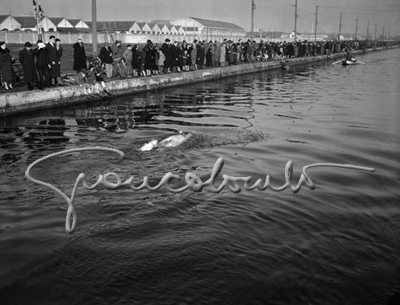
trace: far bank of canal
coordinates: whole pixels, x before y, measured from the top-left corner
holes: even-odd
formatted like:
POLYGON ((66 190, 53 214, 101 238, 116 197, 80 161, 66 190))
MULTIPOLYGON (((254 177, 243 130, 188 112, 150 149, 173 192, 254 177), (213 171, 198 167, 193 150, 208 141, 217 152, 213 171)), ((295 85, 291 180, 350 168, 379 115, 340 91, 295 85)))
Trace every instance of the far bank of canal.
MULTIPOLYGON (((113 96, 123 95, 153 90, 210 80, 251 73, 271 70, 276 69, 281 69, 283 65, 278 61, 270 61, 236 65, 227 67, 206 69, 188 72, 129 79, 108 81, 106 85, 111 92, 113 96)), ((56 107, 91 101, 99 100, 107 97, 99 83, 91 88, 89 93, 85 88, 78 86, 71 86, 49 89, 45 91, 23 91, 4 94, 0 94, 0 116, 5 116, 17 113, 30 111, 39 109, 56 107)), ((343 58, 343 54, 340 53, 336 54, 287 59, 283 60, 286 65, 297 65, 329 60, 343 58)), ((367 49, 366 52, 385 50, 388 48, 376 48, 375 50, 367 49)), ((361 50, 353 53, 357 55, 361 55, 365 52, 361 50)))

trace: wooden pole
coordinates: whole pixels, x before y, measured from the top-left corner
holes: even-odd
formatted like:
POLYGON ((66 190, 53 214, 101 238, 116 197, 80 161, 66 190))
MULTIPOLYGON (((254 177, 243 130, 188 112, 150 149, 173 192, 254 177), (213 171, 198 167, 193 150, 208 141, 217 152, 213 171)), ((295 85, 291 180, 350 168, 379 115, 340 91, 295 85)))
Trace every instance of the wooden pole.
POLYGON ((294 25, 294 40, 296 43, 297 37, 297 20, 298 16, 297 11, 297 0, 295 0, 295 18, 294 22, 295 20, 294 25))
POLYGON ((358 18, 357 16, 356 21, 355 36, 355 40, 357 40, 357 36, 358 24, 358 18))
POLYGON ((318 20, 317 22, 318 14, 318 6, 316 6, 316 12, 315 16, 316 14, 315 23, 315 33, 314 40, 316 43, 317 37, 317 30, 318 20))
POLYGON ((254 0, 252 0, 251 15, 251 41, 253 41, 254 23, 254 15, 255 5, 254 0))
POLYGON ((342 11, 340 15, 339 31, 338 36, 338 40, 340 40, 341 31, 342 21, 342 11))
POLYGON ((97 54, 97 15, 96 0, 92 0, 92 40, 93 50, 93 54, 97 54))

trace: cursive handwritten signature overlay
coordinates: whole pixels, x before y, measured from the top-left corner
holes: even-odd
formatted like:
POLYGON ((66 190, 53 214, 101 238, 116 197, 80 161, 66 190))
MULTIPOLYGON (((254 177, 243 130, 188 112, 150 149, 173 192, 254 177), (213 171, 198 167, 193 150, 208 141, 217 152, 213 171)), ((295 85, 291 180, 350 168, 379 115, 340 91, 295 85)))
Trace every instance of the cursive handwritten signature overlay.
POLYGON ((220 193, 226 186, 232 193, 240 193, 242 189, 236 182, 244 182, 242 187, 246 190, 252 190, 256 189, 263 191, 269 188, 274 191, 282 191, 289 187, 293 193, 297 193, 304 183, 311 190, 315 190, 315 185, 308 174, 307 169, 314 167, 336 167, 374 172, 374 168, 363 167, 345 164, 325 163, 317 163, 308 165, 303 167, 303 172, 300 177, 298 184, 295 186, 291 184, 293 169, 293 161, 288 161, 285 168, 285 179, 286 183, 280 187, 275 187, 271 185, 269 175, 267 175, 264 184, 260 178, 253 185, 249 185, 252 176, 242 177, 234 177, 223 174, 223 181, 219 187, 215 188, 214 181, 221 172, 224 162, 223 158, 218 158, 213 167, 210 178, 204 182, 194 173, 186 173, 185 178, 186 186, 176 189, 171 188, 169 181, 173 179, 181 181, 180 176, 167 172, 157 186, 151 187, 148 183, 148 177, 145 176, 141 185, 137 187, 133 184, 134 177, 132 176, 123 182, 117 173, 111 172, 99 176, 97 180, 93 185, 89 186, 84 173, 79 174, 75 182, 70 198, 59 189, 51 184, 31 178, 30 172, 33 167, 43 161, 63 154, 82 151, 107 151, 119 154, 122 158, 126 157, 124 153, 118 149, 103 147, 85 147, 66 150, 48 155, 39 159, 31 164, 26 170, 25 175, 29 181, 48 187, 65 199, 68 205, 65 228, 67 233, 71 233, 75 231, 77 223, 77 213, 74 203, 78 185, 82 181, 83 187, 88 190, 94 190, 97 186, 101 185, 107 189, 116 189, 122 186, 127 186, 136 192, 145 189, 149 191, 156 191, 164 186, 169 192, 178 193, 183 192, 189 189, 195 192, 201 192, 205 186, 209 186, 208 191, 215 193, 220 193), (110 176, 115 179, 115 183, 109 180, 110 176))

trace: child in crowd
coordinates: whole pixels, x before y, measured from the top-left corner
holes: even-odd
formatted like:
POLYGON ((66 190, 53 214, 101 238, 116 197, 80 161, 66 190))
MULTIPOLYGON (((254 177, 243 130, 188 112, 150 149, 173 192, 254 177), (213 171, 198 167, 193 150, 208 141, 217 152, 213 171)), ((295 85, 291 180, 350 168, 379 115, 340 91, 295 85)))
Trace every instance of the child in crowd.
POLYGON ((159 74, 163 74, 164 66, 164 62, 166 58, 164 54, 160 48, 159 51, 159 55, 158 64, 158 68, 159 74))

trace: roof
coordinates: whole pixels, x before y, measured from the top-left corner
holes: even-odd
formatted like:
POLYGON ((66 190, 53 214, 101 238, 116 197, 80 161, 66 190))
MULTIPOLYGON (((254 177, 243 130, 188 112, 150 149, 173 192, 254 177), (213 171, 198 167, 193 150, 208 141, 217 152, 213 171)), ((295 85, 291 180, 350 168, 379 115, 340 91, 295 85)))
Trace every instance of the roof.
POLYGON ((148 26, 148 23, 146 22, 137 22, 137 24, 142 30, 143 28, 147 23, 148 26))
POLYGON ((237 30, 246 31, 241 27, 232 23, 227 22, 217 21, 212 20, 204 19, 193 17, 188 17, 198 22, 204 26, 211 27, 227 29, 233 30, 237 30))
POLYGON ((161 24, 163 25, 172 23, 171 22, 171 20, 153 20, 149 22, 154 23, 161 25, 161 24))
POLYGON ((32 16, 15 16, 14 18, 20 23, 22 28, 35 28, 37 24, 37 23, 36 19, 32 16))
MULTIPOLYGON (((132 26, 135 22, 133 21, 99 21, 95 24, 97 24, 97 30, 100 31, 104 30, 109 31, 129 31, 132 26)), ((88 21, 84 21, 91 29, 93 23, 88 21)))
POLYGON ((2 22, 9 17, 11 16, 9 15, 0 15, 0 22, 2 22))
POLYGON ((62 21, 66 18, 63 17, 48 17, 56 26, 62 21))
POLYGON ((115 28, 116 30, 123 31, 129 31, 132 26, 134 23, 134 21, 115 21, 111 23, 115 28))
POLYGON ((81 21, 85 22, 81 19, 67 19, 67 21, 73 25, 74 26, 75 26, 81 21))

